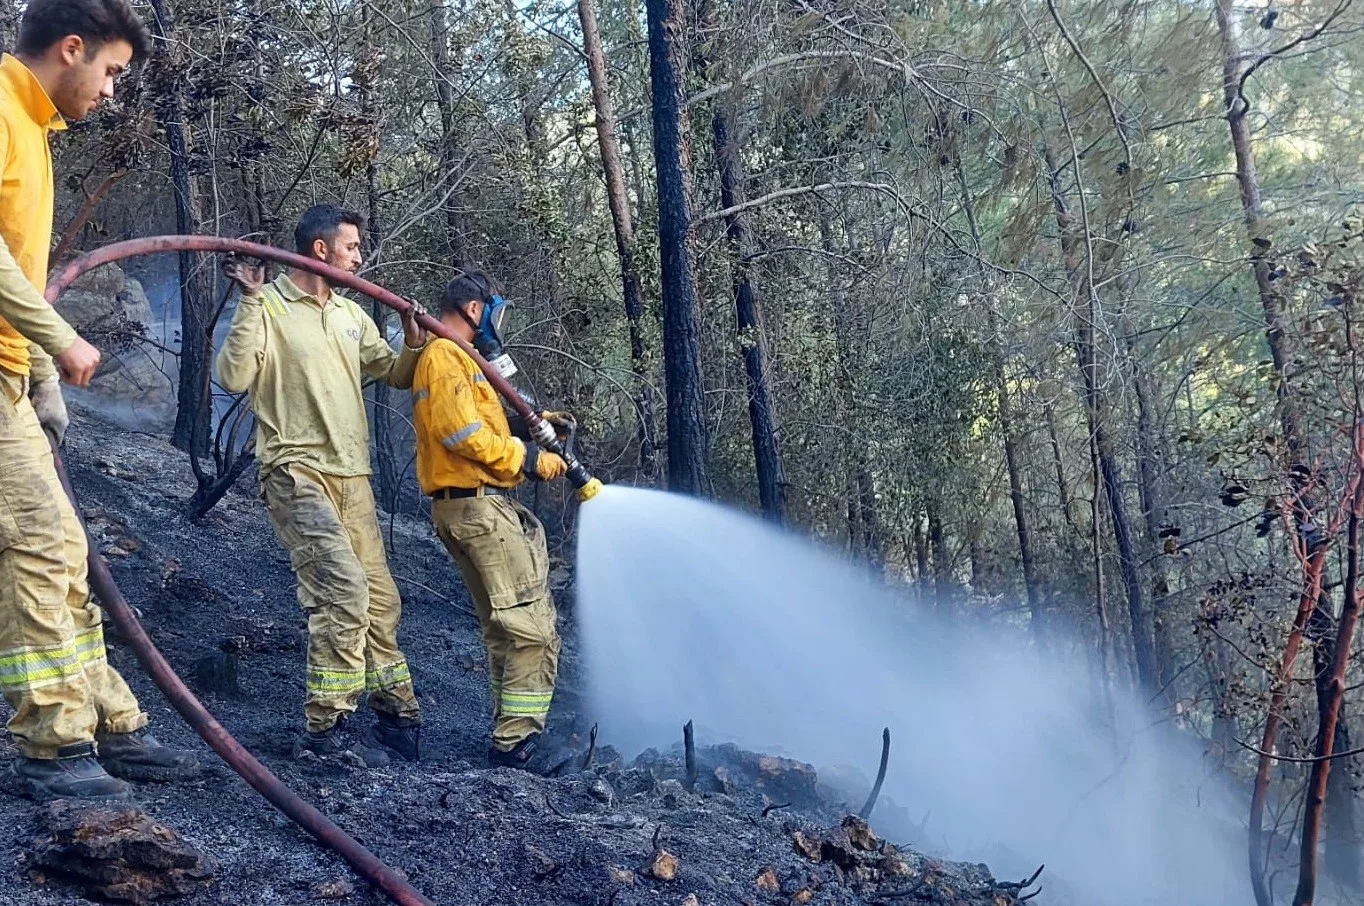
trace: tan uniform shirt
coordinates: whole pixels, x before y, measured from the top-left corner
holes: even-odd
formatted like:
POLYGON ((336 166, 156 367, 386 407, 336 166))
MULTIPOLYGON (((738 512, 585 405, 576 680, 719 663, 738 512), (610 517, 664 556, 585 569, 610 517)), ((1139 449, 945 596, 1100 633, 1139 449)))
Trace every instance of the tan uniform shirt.
POLYGON ((332 292, 325 304, 304 292, 284 275, 253 297, 243 297, 216 361, 219 383, 230 392, 250 392, 250 404, 257 421, 256 450, 263 475, 290 463, 301 463, 325 474, 345 477, 371 474, 368 423, 361 382, 363 373, 400 389, 410 388, 420 351, 404 348, 401 354, 392 350, 374 322, 354 301, 332 292))

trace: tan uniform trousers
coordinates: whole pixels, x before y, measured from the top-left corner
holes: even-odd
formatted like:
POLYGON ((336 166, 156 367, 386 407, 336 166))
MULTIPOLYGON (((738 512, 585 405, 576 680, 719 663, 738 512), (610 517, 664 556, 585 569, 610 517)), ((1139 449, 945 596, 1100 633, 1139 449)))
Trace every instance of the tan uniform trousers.
POLYGON ((420 721, 420 713, 407 661, 398 647, 397 632, 401 614, 400 595, 389 571, 369 478, 328 476, 297 463, 275 468, 262 479, 263 491, 277 536, 288 551, 298 584, 297 597, 308 618, 308 638, 305 713, 308 731, 322 732, 356 709, 360 695, 367 690, 372 710, 405 720, 420 721))
POLYGON ((548 587, 548 555, 544 527, 528 509, 507 496, 490 496, 433 500, 433 520, 439 536, 460 569, 476 607, 487 652, 494 718, 493 746, 506 752, 530 735, 544 730, 554 691, 560 648, 555 609, 548 587))
POLYGON ((7 726, 23 756, 48 759, 87 753, 96 731, 124 734, 145 726, 148 720, 125 682, 106 660, 100 609, 90 598, 87 576, 87 542, 85 533, 57 477, 49 444, 28 398, 26 378, 0 370, 0 688, 14 713, 7 726))

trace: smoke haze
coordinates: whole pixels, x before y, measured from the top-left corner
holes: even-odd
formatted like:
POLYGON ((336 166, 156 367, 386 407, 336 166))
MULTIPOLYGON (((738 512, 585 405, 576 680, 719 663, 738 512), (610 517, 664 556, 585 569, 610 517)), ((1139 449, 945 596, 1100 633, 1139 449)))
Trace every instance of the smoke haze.
MULTIPOLYGON (((997 876, 1021 878, 1045 862, 1043 902, 1114 906, 1183 903, 1213 906, 1251 901, 1244 861, 1244 807, 1204 775, 1196 744, 1153 722, 1134 701, 1120 704, 1116 720, 1106 709, 1084 665, 1038 656, 1021 632, 936 619, 926 608, 824 549, 748 516, 691 498, 610 486, 580 512, 578 595, 590 694, 605 738, 631 751, 677 743, 682 723, 694 718, 700 744, 726 741, 811 762, 823 771, 852 768, 874 775, 884 725, 894 736, 884 795, 917 817, 931 810, 925 839, 905 839, 919 849, 966 861, 989 861, 997 876)), ((911 830, 885 825, 884 808, 872 823, 893 838, 911 830)))

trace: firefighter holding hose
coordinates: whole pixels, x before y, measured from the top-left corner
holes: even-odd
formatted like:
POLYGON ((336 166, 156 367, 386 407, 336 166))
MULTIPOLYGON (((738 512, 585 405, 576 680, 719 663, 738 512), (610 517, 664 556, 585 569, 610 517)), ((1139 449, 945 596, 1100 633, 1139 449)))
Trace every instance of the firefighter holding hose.
MULTIPOLYGON (((256 444, 263 493, 276 534, 288 551, 297 580, 297 597, 309 620, 305 704, 306 730, 294 743, 296 757, 306 750, 321 756, 354 753, 372 768, 388 763, 391 755, 418 761, 421 716, 407 661, 396 640, 402 604, 387 562, 370 481, 369 431, 361 381, 364 374, 400 389, 409 389, 426 336, 412 307, 403 316, 404 348, 394 352, 371 318, 353 301, 335 292, 325 278, 297 269, 264 286, 262 269, 228 257, 222 269, 242 290, 237 312, 216 360, 220 384, 230 392, 248 392, 257 423, 256 444), (377 722, 363 733, 348 724, 365 691, 377 722)), ((297 252, 354 274, 361 262, 362 216, 330 205, 316 205, 303 214, 294 232, 297 252)))
POLYGON ((87 573, 87 539, 83 528, 60 483, 45 431, 59 442, 69 422, 57 375, 76 387, 87 385, 101 358, 43 299, 52 230, 54 194, 49 135, 70 120, 81 120, 114 91, 115 77, 151 46, 148 31, 126 0, 31 0, 20 24, 16 55, 0 60, 0 329, 0 589, 0 689, 14 713, 7 726, 21 754, 12 769, 26 790, 40 798, 123 799, 132 791, 122 779, 181 780, 199 775, 194 755, 163 746, 146 730, 148 719, 122 677, 107 663, 100 608, 91 598, 87 573))
MULTIPOLYGON (((548 586, 548 554, 544 528, 535 516, 507 493, 526 479, 542 481, 564 477, 569 467, 564 458, 535 444, 509 420, 496 393, 472 358, 448 339, 434 339, 422 354, 412 386, 417 444, 417 474, 422 491, 433 499, 432 516, 438 535, 457 564, 475 603, 486 648, 494 717, 489 763, 547 774, 556 763, 542 741, 556 682, 560 644, 555 607, 548 586)), ((502 350, 501 323, 507 304, 497 283, 480 272, 469 272, 448 283, 439 309, 440 322, 471 345, 505 378, 516 369, 502 350)), ((544 413, 545 421, 565 430, 573 423, 565 413, 544 413)))

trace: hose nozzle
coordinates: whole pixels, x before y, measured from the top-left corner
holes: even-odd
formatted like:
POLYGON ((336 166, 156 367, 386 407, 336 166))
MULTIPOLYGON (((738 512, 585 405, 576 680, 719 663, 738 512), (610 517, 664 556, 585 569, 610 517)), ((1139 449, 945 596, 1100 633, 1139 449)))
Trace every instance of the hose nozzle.
POLYGON ((600 480, 590 474, 580 460, 576 458, 575 441, 577 426, 575 421, 570 418, 563 433, 556 432, 553 426, 533 412, 527 419, 527 426, 533 440, 544 448, 561 455, 568 465, 567 478, 578 491, 578 498, 581 503, 593 498, 601 491, 603 484, 600 480))
POLYGON ((586 502, 594 497, 602 490, 604 486, 602 481, 594 477, 590 477, 588 481, 578 488, 578 499, 580 503, 586 502))

